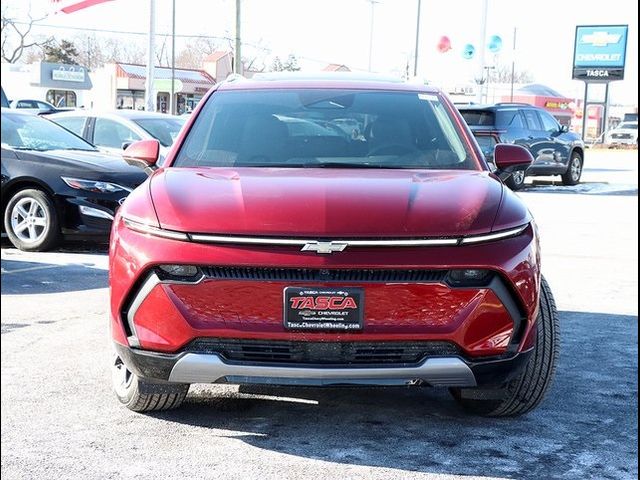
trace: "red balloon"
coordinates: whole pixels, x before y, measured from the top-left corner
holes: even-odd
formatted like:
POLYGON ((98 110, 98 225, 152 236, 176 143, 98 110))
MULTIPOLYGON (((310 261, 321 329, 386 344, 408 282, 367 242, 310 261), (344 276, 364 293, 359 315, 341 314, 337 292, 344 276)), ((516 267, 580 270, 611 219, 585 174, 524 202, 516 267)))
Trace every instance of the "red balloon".
POLYGON ((451 41, 448 36, 442 36, 439 41, 437 45, 437 50, 441 53, 445 53, 452 49, 451 42, 451 41))

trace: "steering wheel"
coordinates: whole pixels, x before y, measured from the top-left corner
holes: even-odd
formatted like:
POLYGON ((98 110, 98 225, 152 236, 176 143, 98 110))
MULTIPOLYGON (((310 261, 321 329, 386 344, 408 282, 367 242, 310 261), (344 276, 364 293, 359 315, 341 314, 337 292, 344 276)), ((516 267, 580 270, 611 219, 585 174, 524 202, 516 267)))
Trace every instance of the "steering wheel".
POLYGON ((402 155, 419 152, 419 150, 415 147, 409 145, 403 144, 387 144, 376 147, 369 151, 368 156, 387 155, 402 155))

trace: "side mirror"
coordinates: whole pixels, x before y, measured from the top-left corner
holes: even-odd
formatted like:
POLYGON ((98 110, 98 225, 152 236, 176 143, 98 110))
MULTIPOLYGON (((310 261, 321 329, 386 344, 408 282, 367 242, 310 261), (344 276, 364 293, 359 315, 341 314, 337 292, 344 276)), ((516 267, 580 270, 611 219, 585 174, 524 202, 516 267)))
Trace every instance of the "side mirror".
POLYGON ((126 148, 123 153, 123 158, 128 164, 142 168, 150 175, 157 168, 156 164, 158 160, 160 151, 160 145, 158 140, 154 139, 142 140, 133 143, 126 148))
POLYGON ((126 141, 122 143, 122 149, 125 150, 134 142, 131 141, 126 141))
POLYGON ((560 132, 563 133, 567 133, 569 131, 569 127, 566 125, 560 125, 560 132))
POLYGON ((494 152, 494 161, 497 168, 496 174, 504 181, 505 180, 516 171, 525 170, 535 161, 529 150, 519 145, 511 144, 496 144, 494 152))

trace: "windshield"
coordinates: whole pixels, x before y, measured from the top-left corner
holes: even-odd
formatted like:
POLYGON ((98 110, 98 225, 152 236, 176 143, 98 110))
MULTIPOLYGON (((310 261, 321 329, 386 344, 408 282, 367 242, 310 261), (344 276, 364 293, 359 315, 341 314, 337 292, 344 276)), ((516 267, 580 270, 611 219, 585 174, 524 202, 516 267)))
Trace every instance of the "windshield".
POLYGON ((31 115, 3 112, 1 124, 1 142, 3 147, 21 150, 34 150, 38 151, 57 150, 77 150, 96 151, 95 147, 62 127, 50 121, 35 115, 31 115))
POLYGON ((622 123, 615 128, 620 129, 630 129, 637 130, 638 128, 638 124, 636 123, 622 123))
POLYGON ((216 167, 237 167, 244 166, 269 167, 383 168, 448 169, 475 169, 479 168, 446 107, 436 94, 408 92, 362 91, 307 89, 303 90, 259 90, 220 92, 214 94, 200 112, 177 156, 173 165, 181 167, 207 166, 216 167))
POLYGON ((173 117, 169 117, 165 118, 150 118, 138 119, 132 120, 153 137, 159 141, 161 145, 166 147, 171 146, 177 137, 181 129, 185 122, 185 118, 173 117))

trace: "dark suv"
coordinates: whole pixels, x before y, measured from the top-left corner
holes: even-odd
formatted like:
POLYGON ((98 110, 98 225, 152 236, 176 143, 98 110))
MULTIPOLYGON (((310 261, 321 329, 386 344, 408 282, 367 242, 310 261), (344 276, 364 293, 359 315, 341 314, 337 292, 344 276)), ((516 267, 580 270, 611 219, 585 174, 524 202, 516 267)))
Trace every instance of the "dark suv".
POLYGON ((565 186, 578 184, 582 173, 584 157, 584 144, 579 135, 568 131, 567 127, 559 124, 557 120, 545 110, 526 104, 499 103, 491 106, 469 106, 459 107, 460 112, 471 129, 489 162, 493 164, 493 151, 496 143, 516 143, 529 149, 536 161, 526 170, 517 171, 506 180, 507 185, 515 191, 524 186, 525 176, 560 175, 565 186))

